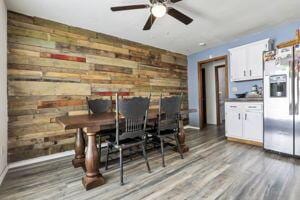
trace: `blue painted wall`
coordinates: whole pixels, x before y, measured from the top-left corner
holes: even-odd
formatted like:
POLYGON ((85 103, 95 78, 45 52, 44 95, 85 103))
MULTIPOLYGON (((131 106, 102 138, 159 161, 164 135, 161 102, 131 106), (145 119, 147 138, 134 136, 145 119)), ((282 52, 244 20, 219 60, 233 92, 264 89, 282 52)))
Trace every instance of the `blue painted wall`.
MULTIPOLYGON (((300 28, 300 21, 284 24, 256 33, 247 35, 236 39, 234 41, 206 50, 193 54, 188 56, 188 83, 189 103, 189 107, 199 109, 198 100, 198 73, 197 64, 199 61, 209 59, 209 56, 215 57, 219 56, 228 55, 228 49, 268 38, 275 40, 275 44, 290 40, 295 38, 296 29, 300 28)), ((238 93, 241 93, 249 91, 253 85, 263 86, 261 80, 254 81, 238 82, 229 82, 229 97, 231 98, 236 97, 232 94, 231 89, 233 87, 238 87, 238 93)), ((195 126, 199 126, 199 112, 190 114, 190 125, 195 126)))

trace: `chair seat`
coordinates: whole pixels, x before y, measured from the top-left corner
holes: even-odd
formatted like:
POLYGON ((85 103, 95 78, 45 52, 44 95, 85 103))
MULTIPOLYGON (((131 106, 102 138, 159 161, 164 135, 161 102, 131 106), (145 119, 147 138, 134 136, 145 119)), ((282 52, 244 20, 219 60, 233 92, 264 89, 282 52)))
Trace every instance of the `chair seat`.
POLYGON ((150 128, 154 129, 157 128, 157 123, 154 121, 149 121, 151 122, 147 122, 146 127, 146 128, 150 128))
POLYGON ((161 137, 167 137, 173 135, 175 134, 173 133, 177 133, 177 131, 173 129, 170 129, 166 130, 160 131, 160 134, 156 136, 161 137))
MULTIPOLYGON (((129 138, 122 140, 119 141, 119 147, 123 148, 127 148, 138 145, 139 144, 143 143, 143 142, 142 138, 137 137, 135 138, 129 138)), ((116 141, 115 143, 115 138, 111 138, 113 137, 109 138, 105 141, 110 145, 117 146, 116 141)))
POLYGON ((104 129, 106 130, 102 130, 96 133, 99 134, 100 134, 101 137, 110 136, 112 136, 116 134, 116 129, 104 129))

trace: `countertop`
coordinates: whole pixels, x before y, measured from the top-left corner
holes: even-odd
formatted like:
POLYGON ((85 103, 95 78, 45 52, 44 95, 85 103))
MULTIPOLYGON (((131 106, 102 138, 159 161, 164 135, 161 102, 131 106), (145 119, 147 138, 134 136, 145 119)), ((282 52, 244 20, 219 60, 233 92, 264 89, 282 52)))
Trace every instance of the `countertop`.
POLYGON ((263 100, 263 98, 262 97, 259 97, 255 98, 229 98, 224 100, 227 102, 252 102, 254 101, 258 102, 256 101, 262 102, 263 100))

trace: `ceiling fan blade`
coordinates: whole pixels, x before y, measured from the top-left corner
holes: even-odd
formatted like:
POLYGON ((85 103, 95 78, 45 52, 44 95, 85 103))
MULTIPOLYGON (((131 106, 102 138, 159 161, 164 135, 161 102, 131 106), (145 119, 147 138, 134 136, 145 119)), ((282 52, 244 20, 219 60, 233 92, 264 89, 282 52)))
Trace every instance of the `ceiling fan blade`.
POLYGON ((147 4, 141 4, 139 5, 135 5, 123 6, 111 7, 111 10, 114 11, 123 11, 128 10, 143 9, 151 7, 147 4))
POLYGON ((173 3, 176 3, 181 1, 183 0, 169 0, 173 3))
POLYGON ((144 30, 150 30, 153 24, 156 19, 156 17, 155 16, 151 14, 148 19, 143 29, 144 30))
POLYGON ((189 17, 177 10, 173 8, 169 8, 167 12, 169 15, 175 18, 183 23, 187 25, 191 23, 193 20, 193 19, 189 17))

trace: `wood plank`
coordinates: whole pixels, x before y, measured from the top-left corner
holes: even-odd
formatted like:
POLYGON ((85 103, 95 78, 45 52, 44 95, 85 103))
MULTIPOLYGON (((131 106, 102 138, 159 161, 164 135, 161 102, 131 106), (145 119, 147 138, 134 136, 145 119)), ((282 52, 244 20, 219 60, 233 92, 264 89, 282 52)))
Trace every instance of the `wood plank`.
POLYGON ((61 54, 45 53, 41 53, 40 57, 43 58, 49 58, 63 60, 71 61, 80 62, 84 62, 84 63, 86 62, 86 58, 82 57, 71 56, 69 55, 61 54))
POLYGON ((71 83, 63 83, 49 82, 27 81, 11 81, 8 85, 8 95, 11 96, 29 96, 33 95, 35 96, 56 95, 91 95, 91 88, 89 84, 71 83))
POLYGON ((69 106, 76 106, 86 104, 86 100, 57 100, 53 101, 39 101, 38 103, 38 107, 37 107, 38 109, 45 108, 55 108, 69 106))
POLYGON ((103 50, 111 52, 119 53, 127 55, 129 55, 129 51, 128 49, 115 47, 104 44, 97 43, 93 42, 91 42, 84 40, 78 40, 76 44, 76 45, 81 46, 87 47, 95 49, 103 50))
POLYGON ((23 78, 21 77, 30 78, 35 78, 40 79, 42 77, 43 73, 40 71, 23 70, 20 70, 8 69, 7 72, 8 77, 16 77, 23 78))
POLYGON ((121 59, 105 57, 101 56, 87 55, 86 60, 87 63, 98 64, 105 65, 116 66, 123 67, 132 68, 134 69, 138 67, 138 63, 137 62, 121 59))
POLYGON ((29 45, 41 47, 50 48, 55 48, 55 42, 51 41, 44 40, 28 37, 19 36, 15 35, 8 34, 8 41, 9 43, 13 43, 29 45))
POLYGON ((22 36, 26 37, 35 38, 48 41, 50 38, 50 34, 48 33, 43 32, 30 29, 22 28, 8 25, 8 34, 16 35, 18 36, 22 36))
POLYGON ((14 55, 10 55, 8 58, 8 63, 13 64, 18 64, 35 65, 48 67, 52 67, 63 68, 72 69, 89 70, 89 65, 90 64, 71 61, 60 60, 54 59, 44 58, 40 58, 25 56, 14 55))

